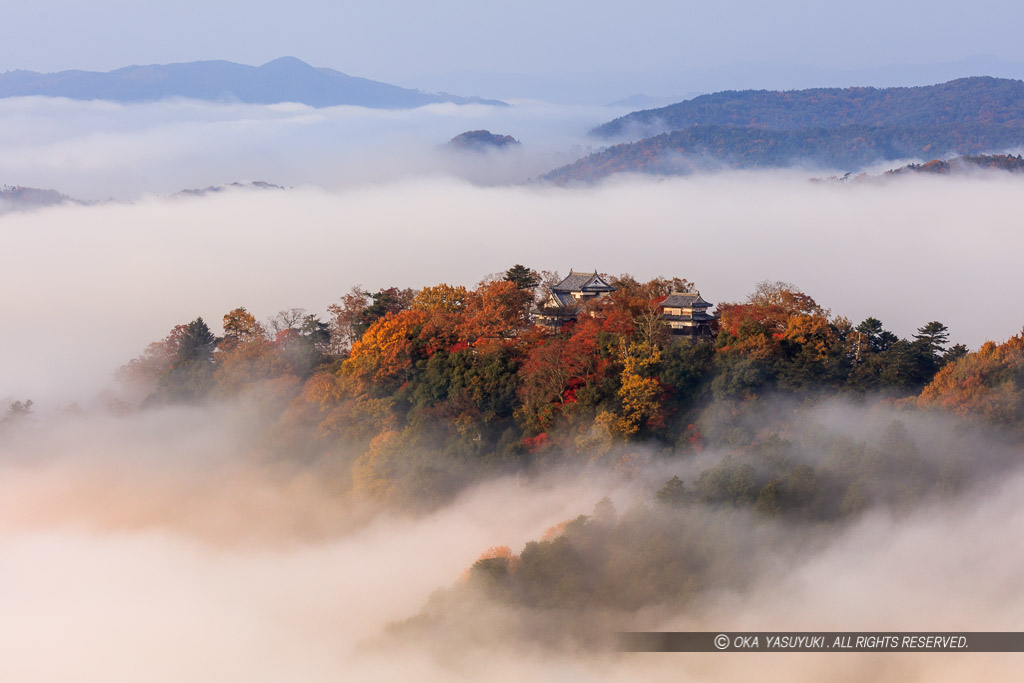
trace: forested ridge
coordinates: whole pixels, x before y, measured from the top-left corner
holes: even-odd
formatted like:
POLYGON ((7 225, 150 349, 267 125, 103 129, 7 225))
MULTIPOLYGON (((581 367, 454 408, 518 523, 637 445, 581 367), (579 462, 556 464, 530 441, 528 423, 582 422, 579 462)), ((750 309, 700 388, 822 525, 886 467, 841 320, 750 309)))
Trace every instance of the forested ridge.
POLYGON ((1024 81, 973 76, 934 86, 903 88, 825 88, 790 91, 727 91, 702 96, 660 108, 634 112, 597 127, 591 134, 610 141, 626 140, 543 175, 540 179, 558 184, 592 181, 614 173, 628 172, 670 175, 717 168, 757 169, 802 166, 856 171, 874 163, 907 159, 937 159, 952 155, 974 155, 1014 150, 1024 145, 1024 81))
POLYGON ((540 180, 560 185, 592 181, 618 173, 641 173, 659 175, 675 175, 710 170, 733 169, 767 169, 797 166, 855 171, 877 162, 919 158, 930 159, 951 154, 971 156, 988 152, 1019 148, 1024 142, 1024 123, 969 125, 958 124, 912 128, 848 126, 833 129, 767 130, 756 128, 710 125, 692 127, 606 148, 541 176, 540 180))
MULTIPOLYGON (((251 427, 266 456, 293 467, 314 462, 338 493, 411 514, 450 504, 467 487, 502 476, 540 481, 580 468, 630 484, 641 495, 622 511, 610 500, 579 500, 580 512, 519 549, 495 544, 450 587, 437 592, 417 616, 389 627, 385 638, 445 631, 472 638, 483 632, 555 645, 576 644, 626 627, 647 608, 678 610, 717 590, 739 590, 764 577, 764 562, 778 565, 875 509, 906 515, 937 500, 956 500, 1020 464, 1024 439, 1024 333, 973 351, 951 341, 943 323, 926 320, 910 339, 899 338, 874 317, 855 323, 828 310, 792 283, 760 282, 744 301, 718 303, 717 337, 707 341, 672 337, 656 306, 672 291, 696 289, 683 278, 608 277, 616 291, 586 304, 578 320, 555 332, 532 324, 531 311, 558 277, 518 265, 471 288, 444 284, 412 289, 352 290, 329 309, 327 320, 290 308, 261 323, 242 306, 225 313, 219 337, 201 317, 178 325, 121 368, 119 378, 140 400, 111 402, 116 412, 148 411, 176 405, 237 405, 258 416, 251 427)), ((31 417, 32 401, 12 404, 0 426, 31 417)))
MULTIPOLYGON (((749 426, 750 416, 781 399, 811 404, 830 398, 929 406, 1014 428, 1024 407, 1016 387, 1022 367, 1013 351, 996 353, 988 346, 972 354, 962 344, 951 344, 944 324, 924 321, 912 339, 899 338, 874 317, 855 323, 822 307, 811 296, 784 282, 761 282, 745 301, 718 304, 720 330, 714 340, 690 341, 674 338, 658 316, 657 305, 671 290, 693 287, 687 280, 659 278, 643 283, 627 275, 612 279, 616 292, 589 303, 577 322, 555 332, 531 323, 531 310, 545 289, 539 274, 519 265, 472 288, 442 284, 417 290, 390 288, 371 293, 356 287, 331 307, 327 321, 293 308, 261 323, 242 306, 224 314, 219 338, 201 318, 178 325, 119 371, 120 380, 142 392, 141 408, 255 398, 266 412, 265 427, 270 442, 286 442, 295 456, 334 459, 352 490, 387 505, 421 510, 443 503, 469 483, 500 473, 529 472, 564 463, 607 463, 627 469, 640 452, 676 457, 713 447, 755 448, 763 434, 749 426)), ((1017 336, 996 349, 1021 344, 1017 336)))
POLYGON ((915 128, 925 126, 1024 123, 1024 81, 987 77, 970 77, 930 86, 879 88, 870 87, 822 88, 787 91, 750 90, 717 92, 659 108, 634 112, 597 127, 592 133, 600 137, 612 138, 628 133, 631 127, 654 126, 661 132, 679 130, 696 125, 714 125, 748 127, 776 130, 827 129, 856 125, 871 127, 915 128))

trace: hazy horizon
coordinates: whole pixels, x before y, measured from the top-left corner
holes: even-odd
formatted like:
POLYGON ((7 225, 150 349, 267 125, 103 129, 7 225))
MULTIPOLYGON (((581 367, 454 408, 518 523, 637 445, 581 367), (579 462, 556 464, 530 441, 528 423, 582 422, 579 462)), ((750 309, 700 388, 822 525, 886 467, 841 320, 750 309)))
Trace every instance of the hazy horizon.
POLYGON ((304 0, 283 15, 271 6, 229 0, 213 12, 196 0, 165 6, 135 5, 106 0, 84 6, 65 0, 48 0, 8 7, 0 31, 0 70, 24 69, 49 72, 71 69, 106 71, 129 65, 223 59, 256 66, 283 56, 294 56, 311 64, 406 87, 488 97, 529 97, 561 102, 603 104, 637 93, 666 97, 733 88, 791 88, 817 86, 904 85, 968 75, 956 63, 983 65, 993 75, 1024 77, 1024 49, 1015 35, 1024 13, 1020 4, 998 0, 975 3, 968 12, 954 2, 889 4, 876 0, 849 5, 809 5, 795 0, 767 5, 743 1, 698 6, 651 0, 625 7, 614 3, 519 3, 514 10, 496 5, 469 6, 450 0, 421 7, 396 0, 359 6, 304 0))

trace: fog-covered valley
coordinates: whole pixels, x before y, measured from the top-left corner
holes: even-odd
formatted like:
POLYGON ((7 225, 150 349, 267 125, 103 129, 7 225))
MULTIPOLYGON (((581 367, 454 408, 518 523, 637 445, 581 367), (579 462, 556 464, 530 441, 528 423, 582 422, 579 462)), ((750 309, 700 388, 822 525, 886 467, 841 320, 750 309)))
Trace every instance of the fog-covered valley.
POLYGON ((14 681, 397 680, 951 680, 1011 677, 1018 654, 631 654, 611 652, 616 630, 1013 631, 1024 559, 1012 541, 1021 524, 1022 313, 1017 301, 1020 177, 992 172, 857 183, 809 182, 822 168, 708 172, 679 177, 626 175, 568 188, 527 181, 595 147, 586 130, 625 112, 518 100, 511 108, 442 104, 404 111, 174 101, 131 105, 38 98, 0 99, 0 183, 55 189, 88 202, 0 213, 0 595, 1 679, 14 681), (572 271, 605 272, 621 294, 557 334, 530 325, 534 286, 572 271), (723 312, 719 341, 675 340, 643 316, 684 279, 723 312), (484 128, 518 138, 522 146, 478 153, 442 147, 456 133, 484 128), (345 311, 359 316, 351 344, 328 344, 315 334, 338 334, 345 311), (194 197, 176 191, 260 180, 280 188, 235 187, 194 197), (506 272, 517 263, 539 281, 514 287, 506 272))

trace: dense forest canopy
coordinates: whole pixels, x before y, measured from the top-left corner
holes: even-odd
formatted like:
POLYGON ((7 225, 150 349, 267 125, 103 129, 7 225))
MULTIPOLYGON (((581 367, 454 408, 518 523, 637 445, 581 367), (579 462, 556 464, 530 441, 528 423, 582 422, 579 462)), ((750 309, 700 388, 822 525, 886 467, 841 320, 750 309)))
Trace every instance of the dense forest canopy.
POLYGON ((531 311, 558 276, 517 265, 472 289, 443 283, 418 290, 388 288, 372 293, 356 287, 331 307, 327 321, 293 308, 261 323, 242 306, 224 314, 220 338, 202 318, 178 325, 120 370, 122 381, 143 391, 143 406, 228 400, 255 395, 272 408, 271 432, 314 455, 344 459, 355 491, 389 505, 414 508, 436 506, 468 484, 490 474, 530 470, 564 462, 617 462, 639 445, 667 454, 687 454, 708 446, 750 447, 760 436, 743 426, 745 416, 782 397, 812 404, 828 397, 952 407, 958 412, 1013 428, 1022 408, 1014 380, 1020 374, 1012 353, 996 354, 988 345, 974 354, 949 340, 947 328, 938 321, 924 322, 912 339, 899 338, 874 317, 855 323, 824 308, 796 286, 781 282, 761 282, 745 301, 718 304, 717 336, 697 341, 673 337, 656 307, 672 290, 693 285, 681 278, 640 281, 626 274, 610 280, 617 289, 608 296, 588 301, 578 319, 555 331, 534 324, 531 311), (967 395, 957 378, 974 372, 967 395), (978 374, 979 360, 1001 369, 978 374))

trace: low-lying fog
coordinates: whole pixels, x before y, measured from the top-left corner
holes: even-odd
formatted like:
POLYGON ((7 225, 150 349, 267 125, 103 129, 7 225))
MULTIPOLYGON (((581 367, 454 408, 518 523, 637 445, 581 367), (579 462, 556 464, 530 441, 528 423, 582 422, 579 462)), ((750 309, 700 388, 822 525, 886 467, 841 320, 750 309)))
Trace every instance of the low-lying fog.
POLYGON ((329 188, 427 174, 443 174, 466 178, 480 184, 520 182, 581 157, 595 142, 584 137, 587 130, 626 111, 607 107, 553 105, 536 101, 515 101, 511 107, 441 104, 406 110, 381 110, 347 106, 318 109, 299 104, 255 105, 177 100, 140 104, 73 101, 59 98, 25 97, 0 99, 0 184, 56 189, 74 198, 131 200, 147 193, 161 194, 239 181, 263 181, 286 186, 312 184, 329 188), (481 129, 515 137, 522 145, 499 154, 454 153, 441 147, 460 132, 481 129))
MULTIPOLYGON (((126 681, 429 680, 736 680, 810 681, 821 680, 949 681, 1008 676, 1019 667, 1018 655, 926 654, 671 655, 549 651, 523 643, 431 631, 426 649, 416 638, 387 648, 369 647, 388 623, 415 615, 436 588, 451 585, 485 548, 503 543, 517 551, 551 525, 590 510, 594 501, 609 494, 622 511, 651 489, 593 471, 538 479, 502 479, 481 485, 440 510, 418 518, 369 510, 330 488, 331 475, 318 465, 283 462, 258 451, 246 413, 227 406, 205 410, 165 408, 124 417, 66 416, 6 430, 0 439, 0 635, 5 645, 0 678, 12 681, 126 681), (439 659, 430 653, 445 640, 460 656, 439 659)), ((749 556, 756 578, 743 592, 707 593, 680 613, 638 619, 649 628, 671 630, 1014 630, 1024 607, 1018 585, 1024 562, 1013 532, 1024 524, 1024 478, 1018 471, 996 487, 900 513, 870 511, 850 526, 812 535, 799 525, 785 531, 791 551, 749 556)), ((864 414, 839 405, 820 410, 817 419, 852 430, 863 429, 864 414)), ((721 532, 742 537, 757 520, 742 514, 722 517, 721 532)), ((986 457, 984 441, 975 441, 979 464, 986 457)), ((650 478, 679 466, 663 465, 650 478)))
MULTIPOLYGON (((1024 310, 1015 300, 1024 238, 1019 219, 1020 180, 1007 176, 904 178, 884 184, 812 184, 802 172, 726 173, 678 178, 625 178, 577 189, 503 185, 547 170, 581 152, 581 132, 617 113, 524 103, 510 109, 433 107, 407 112, 180 103, 128 106, 28 98, 0 101, 0 183, 50 187, 87 200, 111 196, 137 201, 0 214, 0 400, 34 399, 36 415, 0 433, 0 681, 551 680, 955 680, 1010 677, 1020 655, 623 655, 543 652, 519 643, 487 643, 455 662, 439 661, 409 642, 401 652, 360 648, 388 623, 415 615, 436 588, 449 585, 489 546, 508 545, 516 552, 558 522, 589 512, 607 494, 623 509, 652 490, 594 471, 541 479, 503 479, 483 483, 428 516, 409 517, 370 508, 345 493, 326 464, 292 462, 286 452, 268 455, 249 414, 236 406, 150 410, 117 417, 89 411, 116 369, 178 324, 203 316, 217 333, 222 315, 243 305, 261 319, 295 306, 320 315, 351 288, 420 287, 441 282, 471 285, 518 262, 537 269, 688 277, 710 302, 742 300, 760 280, 788 280, 854 323, 873 315, 902 337, 935 319, 949 326, 951 341, 976 346, 1020 332, 1024 310), (508 155, 445 157, 435 145, 475 127, 518 136, 524 147, 508 155), (286 190, 235 190, 199 197, 151 196, 237 180, 261 180, 293 187, 286 190), (86 412, 58 410, 76 400, 86 412)), ((649 627, 670 629, 1010 630, 1019 622, 1024 558, 1013 541, 1024 524, 1024 475, 1010 470, 998 486, 893 516, 877 509, 796 554, 763 558, 756 581, 743 592, 706 594, 687 612, 660 617, 649 627)), ((989 446, 977 443, 979 464, 989 446)))

